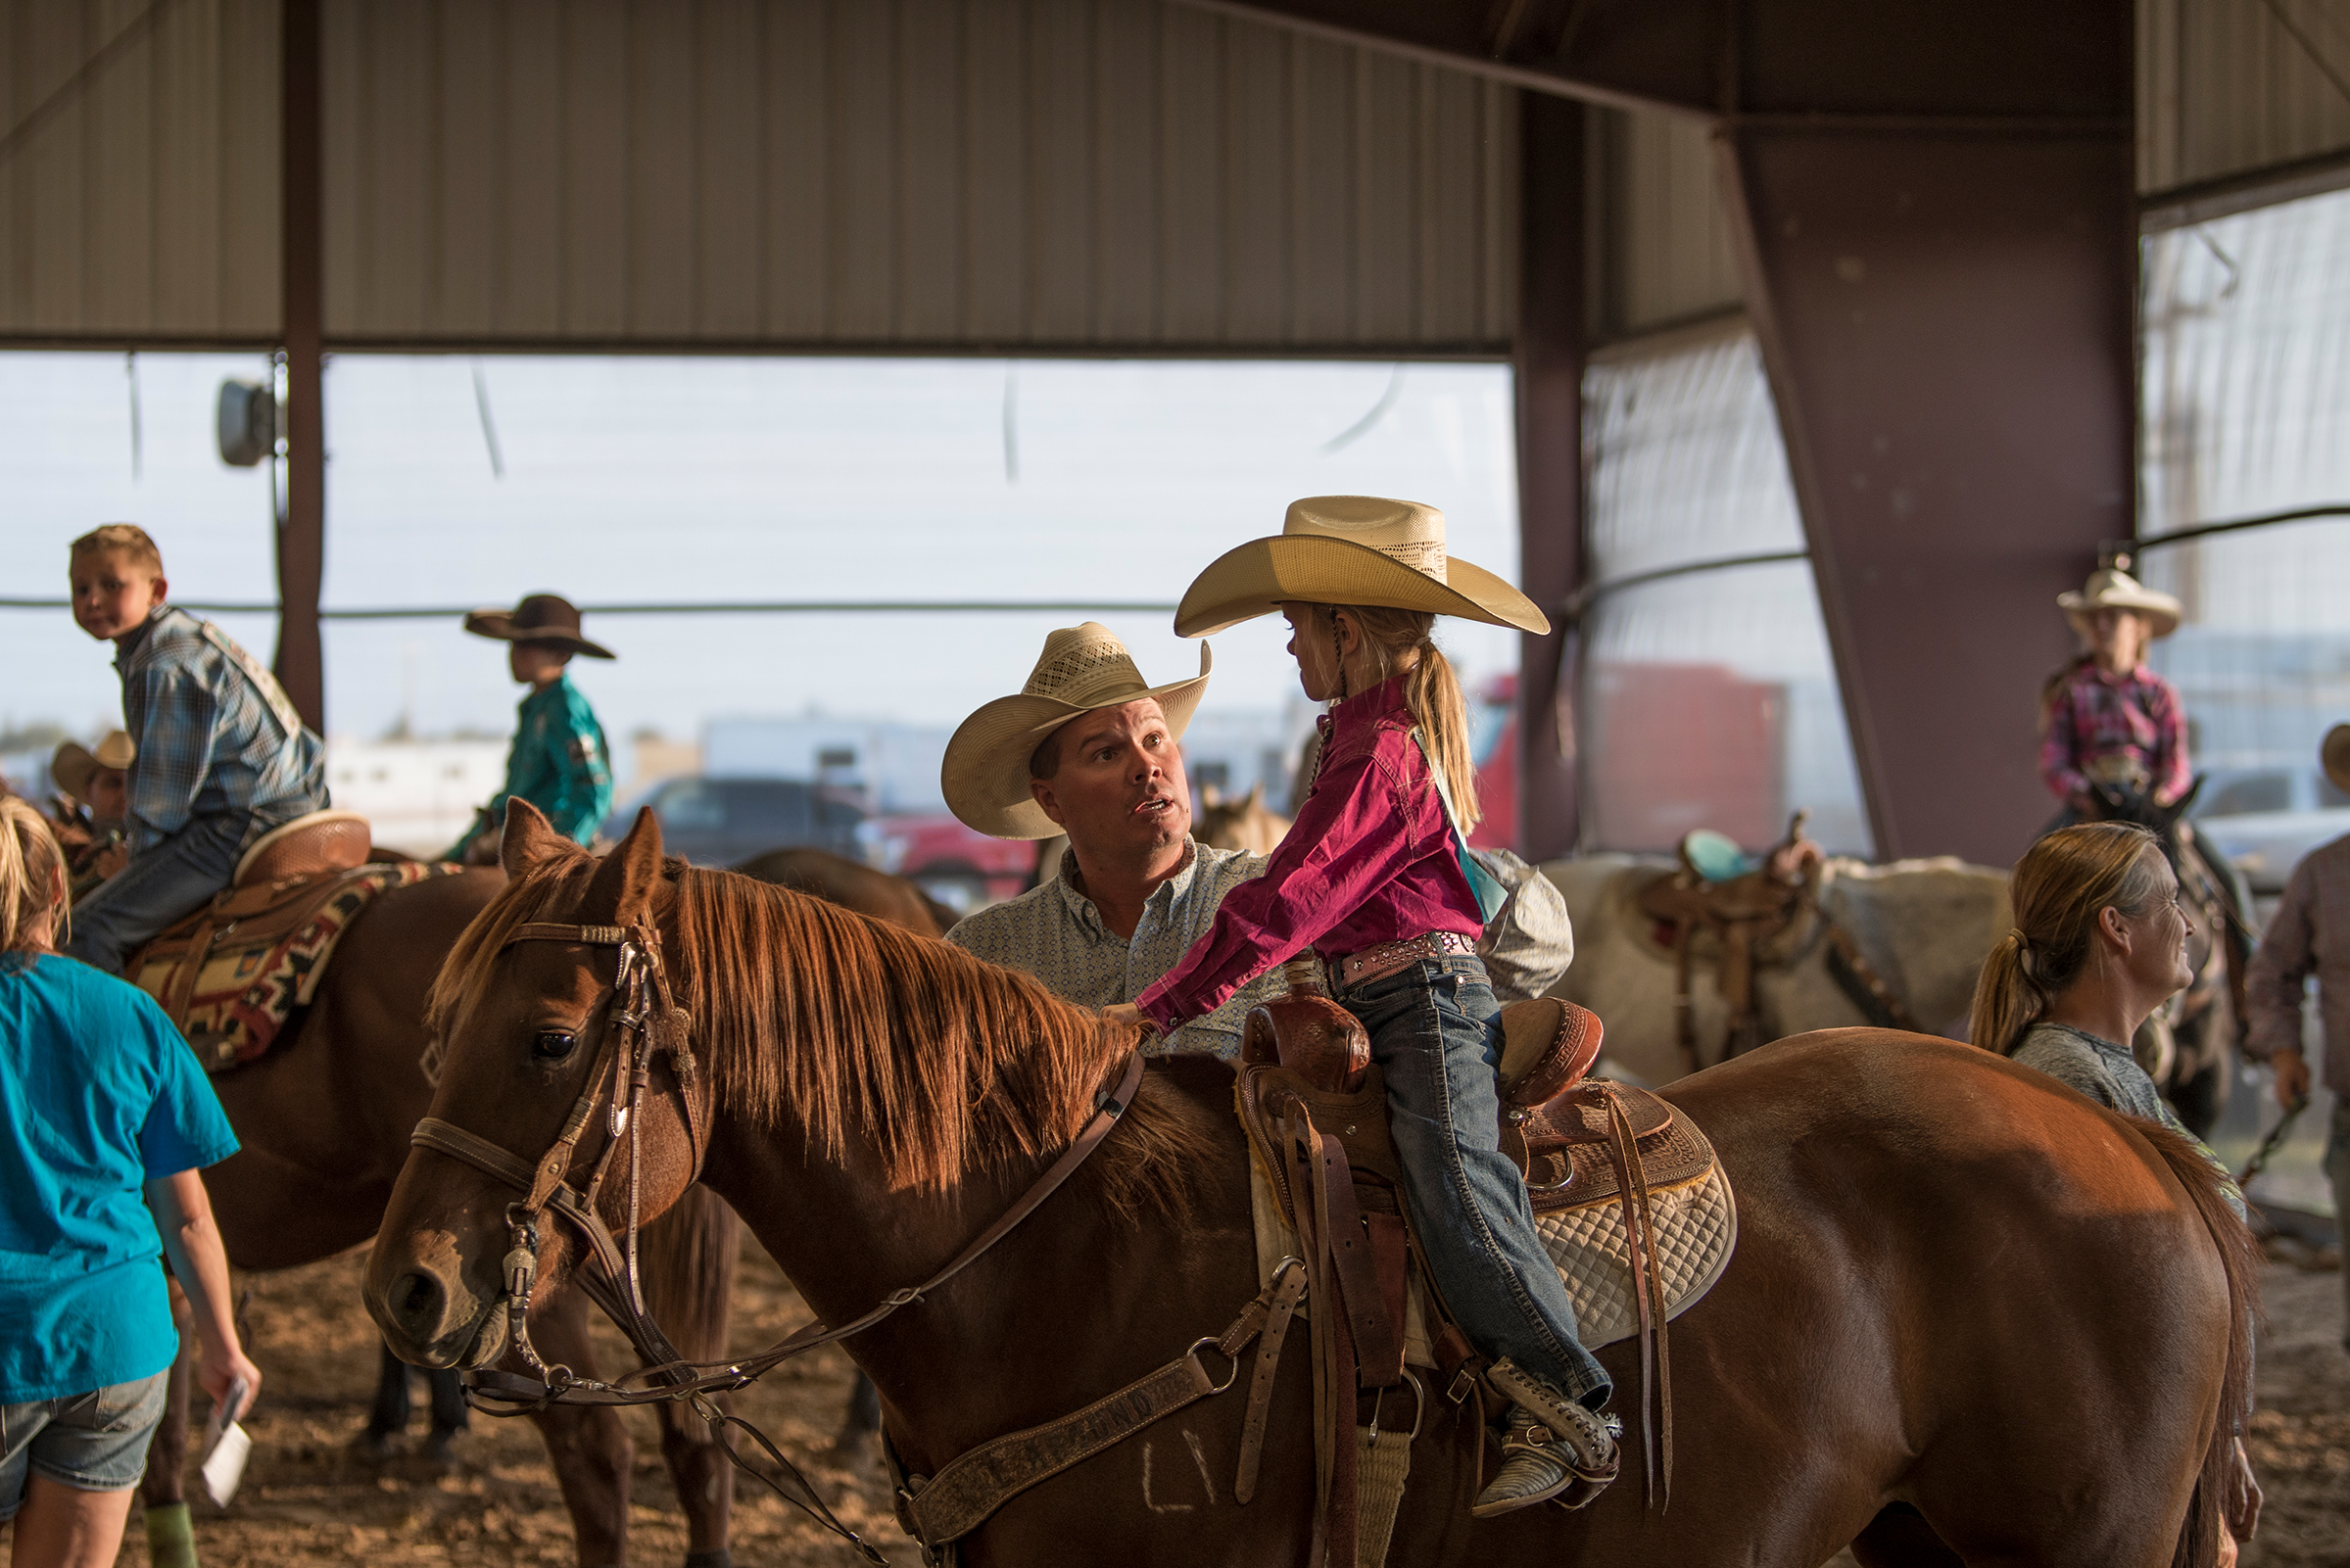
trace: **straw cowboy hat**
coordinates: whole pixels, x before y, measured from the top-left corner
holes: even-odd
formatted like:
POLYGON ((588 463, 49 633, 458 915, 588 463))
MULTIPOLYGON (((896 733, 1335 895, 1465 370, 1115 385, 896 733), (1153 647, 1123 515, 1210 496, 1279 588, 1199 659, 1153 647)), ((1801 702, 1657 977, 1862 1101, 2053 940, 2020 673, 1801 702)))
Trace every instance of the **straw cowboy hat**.
POLYGON ((2337 790, 2350 795, 2350 724, 2336 724, 2324 736, 2321 748, 2321 762, 2324 773, 2337 790))
POLYGON ((1195 678, 1157 687, 1147 686, 1123 643, 1102 625, 1089 622, 1050 633, 1038 660, 1021 692, 986 703, 962 722, 947 745, 941 771, 942 795, 957 818, 973 830, 1007 840, 1047 838, 1063 832, 1036 803, 1030 788, 1030 761, 1036 748, 1057 729, 1081 714, 1145 698, 1158 699, 1172 736, 1179 740, 1203 694, 1212 665, 1208 646, 1201 648, 1200 672, 1195 678))
POLYGON ((1319 497, 1296 500, 1288 507, 1281 536, 1251 540, 1217 559, 1194 580, 1176 610, 1175 632, 1182 637, 1206 636, 1273 610, 1284 600, 1389 607, 1461 617, 1540 634, 1551 630, 1546 615, 1523 594, 1491 572, 1446 554, 1444 514, 1431 505, 1368 497, 1319 497))
POLYGON ((2088 619, 2101 608, 2131 609, 2148 620, 2151 638, 2163 638, 2175 632, 2182 616, 2182 601, 2172 595, 2147 589, 2119 567, 2104 566, 2091 573, 2083 591, 2061 593, 2056 600, 2075 629, 2085 637, 2089 635, 2088 619))
POLYGON ((462 621, 465 632, 506 641, 549 643, 595 658, 611 659, 616 656, 609 650, 581 637, 581 613, 568 601, 552 594, 526 595, 512 611, 491 608, 468 612, 462 621))
POLYGON ((92 750, 71 740, 61 743, 54 752, 50 770, 52 779, 60 789, 78 800, 85 800, 91 777, 101 768, 126 771, 135 759, 136 746, 126 733, 119 730, 108 733, 92 750))

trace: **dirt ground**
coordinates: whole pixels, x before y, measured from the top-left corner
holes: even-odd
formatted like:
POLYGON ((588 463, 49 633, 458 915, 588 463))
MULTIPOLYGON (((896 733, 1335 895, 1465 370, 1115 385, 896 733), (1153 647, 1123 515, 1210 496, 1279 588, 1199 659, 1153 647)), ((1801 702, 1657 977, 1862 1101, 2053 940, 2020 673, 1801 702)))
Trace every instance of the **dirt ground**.
MULTIPOLYGON (((536 1433, 526 1422, 475 1419, 450 1473, 438 1473, 417 1452, 376 1461, 350 1449, 371 1393, 376 1338, 357 1301, 362 1255, 356 1254, 312 1267, 251 1278, 255 1354, 269 1379, 264 1404, 247 1423, 256 1445, 243 1489, 225 1513, 195 1501, 199 1549, 208 1568, 275 1568, 298 1563, 532 1565, 565 1568, 574 1561, 569 1527, 536 1433)), ((2350 1357, 2344 1354, 2340 1272, 2308 1269, 2306 1254, 2269 1265, 2263 1282, 2272 1324, 2261 1349, 2253 1454, 2268 1498, 2258 1539, 2243 1551, 2244 1568, 2350 1568, 2350 1357)), ((743 1400, 742 1412, 767 1430, 832 1499, 838 1512, 903 1568, 920 1557, 895 1527, 879 1471, 851 1474, 832 1464, 827 1450, 849 1386, 846 1359, 828 1349, 780 1371, 743 1400)), ((738 1495, 733 1550, 742 1565, 848 1564, 852 1554, 771 1495, 746 1485, 738 1495)), ((648 1413, 630 1411, 638 1449, 631 1528, 634 1560, 648 1565, 682 1562, 686 1540, 648 1413)), ((738 1352, 769 1344, 804 1319, 803 1307, 772 1263, 747 1246, 735 1322, 738 1352)), ((120 1568, 145 1568, 145 1542, 135 1512, 120 1568)), ((616 1364, 622 1342, 610 1333, 603 1346, 616 1364)))

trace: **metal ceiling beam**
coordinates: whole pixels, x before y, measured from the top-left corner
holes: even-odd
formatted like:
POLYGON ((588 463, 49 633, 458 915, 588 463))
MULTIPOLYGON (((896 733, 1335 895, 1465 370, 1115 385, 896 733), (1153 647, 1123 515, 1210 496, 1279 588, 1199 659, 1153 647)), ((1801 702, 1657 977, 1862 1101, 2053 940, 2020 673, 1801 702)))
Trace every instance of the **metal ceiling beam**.
POLYGON ((2083 121, 2128 129, 2131 57, 2109 58, 2100 19, 2076 26, 2072 9, 2026 0, 1982 0, 1971 6, 1900 5, 1878 0, 1175 0, 1193 6, 1599 104, 1722 119, 1798 117, 1810 124, 1867 131, 1923 123, 1977 129, 2068 129, 2083 121))
MULTIPOLYGON (((1585 108, 1556 97, 1528 94, 1519 106, 1521 208, 1519 335, 1514 366, 1520 540, 1520 585, 1533 601, 1555 611, 1584 586, 1582 383, 1585 366, 1585 108)), ((1536 862, 1575 851, 1581 839, 1573 712, 1574 673, 1567 660, 1577 633, 1555 620, 1551 635, 1521 637, 1518 685, 1517 837, 1519 852, 1536 862)))

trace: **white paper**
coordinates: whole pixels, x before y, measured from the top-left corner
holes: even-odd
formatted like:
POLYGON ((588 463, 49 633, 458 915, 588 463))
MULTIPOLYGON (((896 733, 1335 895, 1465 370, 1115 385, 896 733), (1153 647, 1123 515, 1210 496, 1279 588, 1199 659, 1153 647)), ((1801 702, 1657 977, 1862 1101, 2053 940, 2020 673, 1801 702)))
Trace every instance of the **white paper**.
POLYGON ((227 1507, 240 1483, 253 1446, 251 1438, 238 1423, 229 1422, 200 1467, 200 1473, 209 1496, 216 1506, 227 1507))

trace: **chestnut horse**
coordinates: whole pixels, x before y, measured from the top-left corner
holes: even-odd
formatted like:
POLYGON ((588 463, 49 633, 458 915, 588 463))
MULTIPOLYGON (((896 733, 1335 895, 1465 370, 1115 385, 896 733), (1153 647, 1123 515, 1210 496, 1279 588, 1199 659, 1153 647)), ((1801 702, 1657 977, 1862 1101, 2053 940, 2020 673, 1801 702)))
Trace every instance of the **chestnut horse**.
MULTIPOLYGON (((1788 1039, 1674 1084, 1667 1096, 1709 1131, 1740 1199, 1739 1251, 1718 1284, 1671 1329, 1677 1472, 1669 1508, 1653 1506, 1631 1475, 1578 1513, 1544 1506, 1473 1523, 1481 1418, 1430 1392, 1389 1561, 1816 1565, 1850 1542, 1863 1564, 2209 1565, 2232 1504, 2233 1413, 2244 1409, 2253 1278, 2248 1241, 2188 1144, 2110 1114, 2048 1078, 1956 1042, 1856 1028, 1788 1039)), ((636 1110, 644 1213, 657 1213, 697 1176, 743 1215, 826 1322, 843 1323, 931 1273, 1011 1206, 1074 1136, 1135 1037, 1013 973, 788 892, 664 860, 647 813, 600 862, 529 820, 505 836, 510 887, 468 931, 434 987, 433 1021, 448 1055, 431 1114, 531 1164, 555 1146, 609 1026, 615 954, 522 923, 649 927, 704 1069, 684 1080, 660 1066, 636 1110)), ((889 1435, 911 1470, 928 1474, 985 1439, 1076 1412, 1221 1330, 1258 1291, 1245 1153, 1226 1067, 1197 1060, 1154 1065, 1125 1120, 1064 1186, 966 1272, 845 1342, 882 1390, 889 1435)), ((1309 1355, 1280 1365, 1259 1495, 1244 1507, 1232 1498, 1245 1397, 1209 1398, 1015 1497, 962 1542, 968 1564, 1292 1564, 1306 1554, 1314 1490, 1309 1355)), ((512 1192, 472 1164, 419 1148, 402 1174, 365 1275, 369 1310, 402 1355, 424 1365, 489 1365, 508 1350, 502 1274, 512 1192)), ((553 1289, 577 1251, 552 1225, 539 1235, 541 1288, 553 1289)), ((607 1143, 600 1112, 571 1152, 578 1183, 607 1143)), ((1621 1344, 1602 1353, 1633 1405, 1637 1355, 1621 1344)), ((603 1217, 624 1224, 626 1183, 613 1182, 603 1217)))
MULTIPOLYGON (((204 1176, 229 1260, 239 1268, 267 1270, 318 1261, 365 1242, 375 1233, 432 1091, 417 1065, 427 1043, 422 1005, 434 975, 467 925, 499 896, 504 879, 491 870, 436 878, 386 893, 366 908, 341 940, 313 1004, 266 1056, 211 1080, 243 1147, 204 1176)), ((695 1192, 686 1209, 646 1233, 647 1296, 661 1298, 663 1320, 687 1354, 724 1355, 738 1235, 733 1215, 705 1193, 695 1192)), ((552 1410, 537 1418, 573 1520, 582 1564, 624 1563, 634 1446, 613 1411, 552 1410)), ((688 1518, 692 1568, 725 1568, 733 1468, 710 1445, 704 1426, 663 1412, 662 1448, 688 1518)), ((565 1361, 591 1360, 587 1303, 574 1291, 533 1316, 533 1334, 565 1361)), ((148 1505, 179 1500, 186 1439, 184 1391, 174 1416, 160 1428, 144 1493, 148 1505)))

